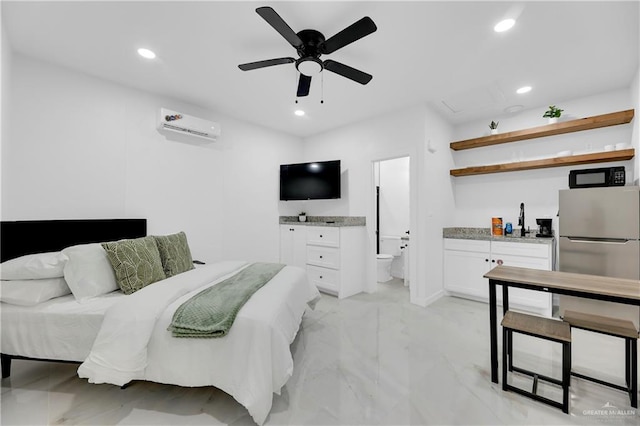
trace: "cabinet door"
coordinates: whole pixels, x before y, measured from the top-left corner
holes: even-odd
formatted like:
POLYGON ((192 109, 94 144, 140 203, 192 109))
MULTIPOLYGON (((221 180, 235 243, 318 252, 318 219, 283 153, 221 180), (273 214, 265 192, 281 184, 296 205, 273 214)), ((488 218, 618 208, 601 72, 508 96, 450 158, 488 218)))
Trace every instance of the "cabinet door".
POLYGON ((305 267, 306 263, 306 227, 298 225, 280 225, 280 262, 288 265, 305 267))
MULTIPOLYGON (((545 292, 521 289, 517 288, 509 288, 509 306, 535 312, 544 315, 551 316, 551 294, 545 292)), ((501 264, 508 266, 519 267, 542 270, 551 270, 551 266, 549 257, 544 258, 540 257, 532 257, 502 254, 492 254, 492 261, 496 261, 491 265, 501 264)), ((502 296, 500 291, 498 297, 501 302, 502 296)))
POLYGON ((470 296, 475 299, 480 298, 487 301, 489 292, 487 279, 482 276, 490 270, 490 257, 489 252, 478 252, 454 250, 444 250, 444 286, 446 290, 457 295, 464 296, 470 296))

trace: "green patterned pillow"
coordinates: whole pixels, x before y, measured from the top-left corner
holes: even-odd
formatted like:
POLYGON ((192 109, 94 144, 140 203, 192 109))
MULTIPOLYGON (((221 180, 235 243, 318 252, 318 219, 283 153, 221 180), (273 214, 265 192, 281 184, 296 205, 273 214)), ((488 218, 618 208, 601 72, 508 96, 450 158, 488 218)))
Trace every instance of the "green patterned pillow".
POLYGON ((162 264, 155 239, 151 236, 134 239, 129 239, 112 242, 102 243, 101 245, 105 250, 116 275, 116 280, 121 290, 126 294, 131 294, 154 282, 159 281, 166 278, 162 268, 162 264))
POLYGON ((194 267, 192 257, 185 232, 178 232, 180 233, 163 236, 154 236, 157 244, 164 272, 167 278, 195 268, 194 267))

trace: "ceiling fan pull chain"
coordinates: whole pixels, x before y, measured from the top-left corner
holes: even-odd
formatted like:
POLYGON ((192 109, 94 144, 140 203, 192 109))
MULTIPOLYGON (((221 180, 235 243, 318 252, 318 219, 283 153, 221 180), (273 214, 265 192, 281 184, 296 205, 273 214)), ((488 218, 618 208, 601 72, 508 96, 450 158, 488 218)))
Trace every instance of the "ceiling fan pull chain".
MULTIPOLYGON (((294 74, 293 72, 294 77, 294 81, 297 86, 298 82, 298 73, 297 69, 294 68, 294 74)), ((298 104, 298 95, 296 92, 295 103, 296 104, 298 104)))
POLYGON ((320 103, 323 104, 324 102, 323 98, 324 96, 324 74, 325 73, 321 72, 321 99, 320 103))

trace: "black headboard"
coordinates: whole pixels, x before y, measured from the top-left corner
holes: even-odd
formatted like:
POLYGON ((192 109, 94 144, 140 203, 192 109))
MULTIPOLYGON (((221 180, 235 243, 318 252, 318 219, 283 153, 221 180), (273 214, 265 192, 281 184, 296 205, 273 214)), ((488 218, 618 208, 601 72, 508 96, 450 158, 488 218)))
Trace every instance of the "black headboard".
POLYGON ((0 221, 0 262, 28 254, 62 250, 63 248, 78 244, 111 241, 128 238, 136 238, 147 235, 147 219, 84 219, 80 220, 45 220, 23 221, 0 221))

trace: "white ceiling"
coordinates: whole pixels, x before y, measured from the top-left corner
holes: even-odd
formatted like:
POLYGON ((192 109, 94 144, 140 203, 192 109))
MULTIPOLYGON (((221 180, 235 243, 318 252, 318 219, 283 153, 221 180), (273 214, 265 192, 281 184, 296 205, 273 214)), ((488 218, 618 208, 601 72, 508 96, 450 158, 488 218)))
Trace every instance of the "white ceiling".
POLYGON ((639 1, 563 2, 384 2, 344 1, 230 2, 210 1, 188 2, 147 1, 137 2, 14 2, 2 0, 2 19, 14 51, 133 87, 167 96, 301 137, 317 134, 341 126, 421 103, 432 105, 452 124, 503 117, 508 106, 538 107, 629 86, 639 67, 639 1), (366 87, 330 72, 312 81, 310 96, 295 104, 297 76, 293 63, 244 72, 236 66, 242 63, 287 56, 298 57, 292 47, 254 11, 257 7, 269 5, 296 31, 314 28, 329 37, 366 15, 372 18, 378 31, 321 59, 330 58, 374 75, 366 87), (495 33, 492 26, 505 17, 517 18, 516 27, 505 33, 495 33), (158 54, 156 61, 143 60, 135 51, 144 45, 158 54), (515 90, 525 84, 534 87, 527 95, 515 95, 515 90), (298 107, 308 112, 302 119, 292 114, 298 107))

